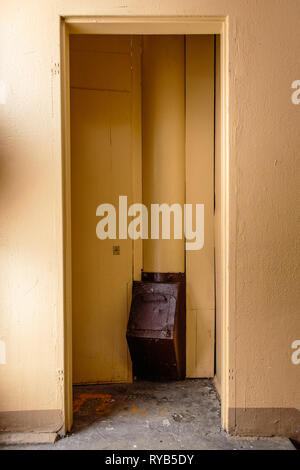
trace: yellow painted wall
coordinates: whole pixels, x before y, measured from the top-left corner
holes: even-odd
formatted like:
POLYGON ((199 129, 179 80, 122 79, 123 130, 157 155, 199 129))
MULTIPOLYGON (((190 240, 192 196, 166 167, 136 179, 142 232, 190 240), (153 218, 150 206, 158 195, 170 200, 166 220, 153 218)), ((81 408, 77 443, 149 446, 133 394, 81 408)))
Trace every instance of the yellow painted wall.
POLYGON ((101 204, 113 204, 118 214, 119 196, 127 196, 128 208, 133 202, 133 140, 140 139, 139 135, 135 137, 132 131, 132 110, 136 107, 133 76, 134 53, 133 42, 140 44, 139 38, 128 36, 75 35, 70 37, 71 133, 72 257, 72 319, 73 383, 115 382, 127 382, 132 380, 131 362, 126 340, 126 330, 130 305, 133 271, 133 243, 131 239, 119 239, 119 225, 118 221, 116 239, 99 240, 96 236, 96 227, 101 218, 96 216, 96 208, 101 204), (119 246, 119 255, 114 254, 114 246, 119 246))
MULTIPOLYGON (((147 0, 111 1, 49 0, 42 3, 36 0, 13 1, 1 3, 0 26, 0 78, 6 89, 5 103, 0 105, 1 172, 0 189, 1 232, 0 273, 0 335, 6 346, 6 361, 0 367, 0 411, 21 410, 63 410, 63 334, 62 205, 60 99, 60 79, 56 66, 60 61, 59 15, 228 15, 229 155, 229 282, 228 287, 229 319, 228 363, 223 380, 228 397, 227 408, 234 410, 229 416, 229 430, 246 432, 253 422, 253 417, 241 419, 235 410, 270 409, 277 413, 267 431, 261 426, 259 433, 281 432, 278 422, 282 421, 276 410, 300 408, 299 387, 300 367, 291 363, 291 342, 299 338, 300 319, 299 260, 299 150, 300 146, 299 119, 300 107, 291 103, 291 83, 299 78, 299 27, 300 5, 298 0, 262 0, 258 2, 223 0, 193 0, 158 3, 147 0)), ((285 432, 293 426, 290 421, 285 432)))
MULTIPOLYGON (((143 240, 144 270, 152 272, 186 272, 186 306, 187 310, 186 323, 186 373, 189 378, 214 377, 215 308, 214 277, 214 80, 214 36, 167 36, 143 36, 142 69, 142 101, 143 117, 142 121, 143 143, 143 200, 150 212, 150 205, 154 203, 181 204, 182 210, 185 203, 194 205, 200 203, 205 205, 205 241, 203 249, 196 251, 185 251, 185 240, 173 240, 173 231, 170 240, 143 240)), ((193 219, 195 228, 195 209, 193 219)))
POLYGON ((192 204, 194 209, 196 204, 204 204, 204 247, 199 251, 186 250, 186 337, 187 343, 186 368, 187 378, 214 377, 215 314, 214 269, 214 35, 191 36, 187 35, 186 40, 186 204, 192 204))
MULTIPOLYGON (((142 121, 143 145, 142 149, 143 183, 143 202, 147 207, 150 215, 151 204, 179 204, 183 207, 185 200, 185 71, 184 48, 184 36, 171 36, 144 36, 143 41, 142 72, 142 121)), ((151 239, 143 241, 143 267, 146 272, 185 272, 185 256, 184 239, 174 239, 171 225, 171 239, 163 240, 161 236, 158 240, 151 239)))
POLYGON ((215 300, 215 314, 216 312, 215 323, 216 335, 215 339, 216 369, 215 382, 219 395, 221 395, 222 373, 222 361, 225 354, 222 350, 223 345, 222 320, 222 302, 224 302, 222 284, 224 280, 222 277, 221 242, 221 205, 222 201, 221 192, 221 100, 220 89, 221 85, 220 68, 221 63, 220 50, 220 36, 217 34, 215 45, 215 160, 214 170, 215 186, 215 207, 214 228, 215 250, 215 289, 216 293, 215 300))

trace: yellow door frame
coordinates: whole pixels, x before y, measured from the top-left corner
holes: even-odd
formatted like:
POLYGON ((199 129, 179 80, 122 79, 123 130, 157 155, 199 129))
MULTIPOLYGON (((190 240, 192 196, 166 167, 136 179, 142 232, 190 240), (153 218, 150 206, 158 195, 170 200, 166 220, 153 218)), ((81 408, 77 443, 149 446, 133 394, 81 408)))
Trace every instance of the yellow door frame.
MULTIPOLYGON (((229 398, 229 291, 228 261, 229 257, 229 178, 228 111, 228 21, 227 17, 215 17, 151 16, 68 16, 60 18, 61 76, 62 157, 62 183, 63 239, 64 295, 63 343, 64 351, 64 425, 63 434, 71 429, 73 417, 72 406, 72 309, 71 258, 71 192, 70 165, 71 161, 70 148, 70 98, 69 65, 69 34, 76 34, 173 34, 189 35, 194 34, 215 34, 220 35, 220 64, 221 130, 221 180, 219 189, 221 196, 220 219, 220 236, 221 244, 217 258, 221 260, 220 270, 222 280, 220 305, 222 324, 221 328, 222 346, 221 382, 220 387, 222 403, 222 426, 227 429, 228 420, 229 398)), ((140 270, 137 265, 134 271, 140 270)), ((141 250, 137 245, 137 251, 141 250)))

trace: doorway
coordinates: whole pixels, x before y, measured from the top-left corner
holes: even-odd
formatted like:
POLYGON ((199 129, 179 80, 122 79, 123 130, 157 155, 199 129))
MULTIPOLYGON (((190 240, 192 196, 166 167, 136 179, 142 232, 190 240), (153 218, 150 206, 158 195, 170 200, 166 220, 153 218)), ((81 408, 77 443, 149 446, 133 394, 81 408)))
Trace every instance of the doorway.
POLYGON ((214 283, 214 143, 215 38, 211 35, 173 36, 71 35, 70 40, 71 191, 72 243, 73 367, 73 382, 79 384, 86 383, 129 382, 132 378, 132 368, 125 337, 134 272, 133 264, 134 244, 124 233, 120 233, 121 215, 117 214, 115 239, 98 239, 95 235, 96 209, 99 204, 108 203, 118 208, 120 195, 127 197, 126 207, 133 202, 133 166, 138 163, 133 158, 132 148, 142 142, 139 165, 143 199, 149 213, 152 203, 189 204, 195 213, 196 204, 203 204, 205 213, 204 244, 196 250, 185 250, 184 239, 155 240, 143 239, 143 258, 141 268, 148 272, 186 272, 187 281, 186 352, 187 378, 208 378, 214 375, 215 300, 214 283), (133 129, 132 114, 138 115, 141 125, 133 129), (142 80, 133 79, 134 74, 142 80))
MULTIPOLYGON (((131 247, 129 247, 130 242, 128 242, 128 247, 124 251, 128 250, 128 253, 131 253, 131 263, 128 262, 124 270, 127 274, 131 271, 130 277, 126 278, 127 292, 127 306, 126 310, 123 307, 123 312, 127 311, 126 312, 126 315, 128 315, 128 310, 130 305, 130 301, 131 283, 133 279, 137 279, 140 273, 140 269, 143 265, 142 251, 142 247, 140 241, 135 241, 131 243, 131 247)), ((141 188, 136 188, 137 177, 140 173, 141 167, 141 160, 139 157, 140 147, 140 143, 131 141, 133 145, 132 146, 133 154, 132 152, 133 158, 133 162, 135 163, 132 168, 132 172, 134 176, 133 179, 133 189, 132 194, 133 200, 137 200, 141 195, 141 188)), ((66 248, 67 246, 66 259, 66 275, 67 273, 66 280, 66 302, 67 300, 66 306, 68 311, 70 312, 70 308, 71 302, 68 301, 68 297, 70 300, 71 285, 70 267, 71 251, 68 255, 68 249, 71 245, 71 236, 70 231, 67 233, 65 233, 67 237, 67 241, 66 248), (68 295, 69 292, 69 297, 68 295)), ((67 50, 69 46, 68 41, 70 36, 69 35, 70 32, 74 32, 76 28, 76 34, 84 31, 79 29, 82 27, 81 22, 75 21, 76 25, 71 27, 74 31, 69 30, 67 35, 63 37, 65 37, 66 41, 64 45, 65 49, 65 60, 66 70, 68 69, 69 59, 67 50)), ((115 380, 111 373, 107 378, 101 378, 98 381, 97 378, 87 378, 88 374, 83 380, 79 379, 78 382, 75 378, 74 382, 81 383, 86 381, 89 382, 111 382, 115 381, 118 382, 123 380, 120 378, 120 374, 115 380)), ((72 191, 67 191, 66 196, 66 215, 67 219, 66 226, 70 228, 70 218, 68 215, 68 211, 70 215, 71 209, 71 201, 70 192, 72 191)), ((67 390, 71 390, 70 389, 71 382, 69 381, 66 385, 66 391, 67 395, 66 398, 68 407, 69 423, 73 419, 71 418, 70 403, 70 398, 69 400, 70 395, 68 394, 67 390)), ((131 367, 130 360, 127 352, 127 367, 130 373, 124 373, 123 376, 125 381, 131 381, 131 367)), ((68 98, 66 98, 64 102, 65 110, 64 109, 65 116, 64 123, 67 131, 68 127, 68 98)), ((204 308, 208 313, 209 311, 213 312, 212 319, 213 324, 215 320, 214 315, 214 306, 210 305, 205 305, 204 308)), ((67 149, 71 147, 67 139, 64 144, 67 157, 71 156, 71 152, 67 149)), ((71 349, 67 349, 66 360, 67 368, 72 362, 72 361, 69 353, 71 349)), ((68 89, 69 86, 68 79, 64 74, 63 89, 68 89)), ((137 115, 136 111, 132 114, 135 115, 135 126, 138 128, 140 124, 137 115)), ((214 357, 209 354, 210 359, 212 356, 212 372, 208 373, 211 377, 214 373, 214 357)), ((111 247, 111 254, 115 248, 118 249, 122 249, 118 240, 118 244, 114 245, 111 247)), ((198 328, 202 331, 205 331, 207 325, 204 322, 201 327, 199 324, 198 328)), ((209 337, 214 337, 214 330, 209 330, 211 331, 207 331, 209 337)), ((81 234, 78 241, 79 245, 83 243, 84 239, 84 235, 82 235, 83 238, 81 239, 81 234)), ((207 286, 204 281, 202 284, 205 293, 207 294, 207 286)), ((139 97, 139 92, 136 87, 135 90, 132 94, 139 97)), ((71 157, 68 163, 68 157, 66 163, 67 168, 71 166, 71 157)), ((200 309, 197 309, 192 306, 191 310, 195 316, 195 312, 200 309)), ((66 331, 69 336, 70 333, 70 328, 67 326, 66 331)), ((195 332, 194 325, 190 330, 194 334, 195 332)), ((219 33, 221 30, 220 23, 217 28, 219 33)), ((137 80, 137 84, 140 81, 137 75, 134 80, 137 80)), ((126 189, 128 195, 130 195, 129 186, 126 189)), ((70 22, 69 27, 73 20, 68 18, 67 22, 70 22)), ((195 377, 199 376, 199 372, 195 371, 195 377)), ((69 373, 66 377, 67 381, 71 376, 69 373)), ((95 32, 95 27, 92 27, 91 32, 95 32)), ((112 254, 115 260, 119 255, 115 255, 112 254)), ((81 255, 77 253, 78 259, 80 260, 81 255)), ((76 93, 75 89, 76 85, 74 87, 74 91, 73 95, 76 95, 76 93)), ((81 90, 87 94, 88 94, 88 90, 81 90)), ((193 347, 191 352, 195 354, 195 350, 193 347)), ((214 340, 212 340, 212 349, 213 351, 214 340)), ((136 101, 140 106, 138 97, 136 101)), ((80 145, 78 148, 78 153, 80 153, 80 145)), ((72 244, 72 253, 73 255, 74 249, 72 244)), ((125 29, 123 29, 123 32, 129 32, 125 29)), ((77 86, 79 92, 81 86, 77 86)), ((76 296, 73 297, 73 303, 76 298, 76 296)), ((80 177, 78 181, 83 181, 80 177)), ((79 261, 84 264, 84 260, 79 261)), ((195 141, 195 147, 198 145, 195 141)), ((73 273, 75 268, 73 264, 73 273)), ((97 91, 97 87, 96 90, 89 90, 91 91, 97 91)), ((211 248, 214 249, 214 247, 212 244, 211 248)), ((110 263, 112 268, 113 264, 114 263, 110 263)), ((111 194, 111 192, 109 197, 113 197, 111 194)), ((95 317, 99 318, 95 313, 95 317)), ((67 316, 66 319, 68 323, 67 318, 71 318, 67 316)), ((190 374, 190 378, 194 375, 190 374)), ((206 32, 209 32, 209 27, 206 32)), ((86 88, 91 88, 88 85, 86 88)), ((80 97, 78 100, 80 104, 80 101, 80 97)), ((76 353, 74 351, 74 358, 76 353)), ((86 102, 86 100, 81 100, 82 101, 86 102)), ((72 121, 72 115, 71 117, 71 123, 72 121)), ((212 159, 212 165, 213 163, 213 157, 212 159)), ((205 257, 208 255, 204 255, 204 259, 205 257)), ((79 338, 81 336, 79 332, 79 338)), ((74 369, 74 363, 73 365, 73 371, 74 369)), ((123 368, 123 372, 124 372, 125 368, 123 368)), ((137 39, 138 34, 135 38, 137 39)), ((75 137, 75 142, 77 142, 76 139, 75 137)), ((123 323, 125 326, 126 322, 123 323)), ((70 344, 69 342, 65 345, 70 344)), ((214 28, 217 26, 215 24, 214 28)), ((87 339, 85 337, 85 342, 87 339)), ((124 359, 124 355, 122 354, 122 355, 124 359)), ((122 28, 119 30, 122 31, 122 28)), ((98 167, 101 168, 101 165, 98 167)), ((74 219, 74 216, 71 218, 74 219)), ((107 294, 105 291, 105 295, 107 294)), ((122 326, 122 322, 120 323, 122 326)), ((80 279, 80 272, 79 277, 80 279)), ((124 281, 125 283, 125 276, 124 281)), ((162 26, 159 27, 162 28, 162 26)), ((74 148, 74 142, 73 145, 74 148)), ((67 184, 68 187, 68 181, 67 184)), ((74 328, 74 322, 73 327, 74 328)), ((125 340, 125 334, 124 337, 125 340)), ((64 33, 65 35, 65 30, 64 33)), ((120 40, 120 35, 119 38, 120 40)), ((135 59, 136 61, 136 56, 135 59)), ((72 94, 71 97, 72 99, 72 94)), ((84 109, 84 104, 83 107, 84 109)), ((76 123, 76 118, 75 121, 76 123)), ((129 136, 129 131, 128 134, 129 136)), ((129 177, 130 179, 130 174, 129 177)), ((132 178, 131 181, 132 183, 132 178)), ((84 218, 84 213, 83 216, 84 218)), ((213 229, 213 224, 212 227, 213 229)), ((222 242, 223 244, 223 239, 222 242)), ((128 258, 129 260, 129 255, 128 258)), ((213 267, 213 262, 212 265, 213 267)), ((96 288, 95 291, 96 293, 96 288)), ((123 298, 124 300, 124 295, 123 298)), ((132 108, 131 111, 132 112, 132 108)))

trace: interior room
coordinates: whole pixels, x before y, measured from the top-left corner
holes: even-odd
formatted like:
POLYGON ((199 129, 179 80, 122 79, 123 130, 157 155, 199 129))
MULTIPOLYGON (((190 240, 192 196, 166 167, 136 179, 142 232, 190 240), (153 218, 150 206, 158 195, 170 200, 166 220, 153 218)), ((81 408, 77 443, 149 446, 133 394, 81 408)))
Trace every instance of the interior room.
POLYGON ((215 334, 214 229, 214 174, 215 56, 216 40, 215 36, 125 36, 75 35, 70 37, 71 140, 72 255, 73 365, 73 383, 95 383, 132 382, 132 368, 126 340, 126 333, 133 280, 140 281, 142 272, 157 273, 186 273, 186 303, 187 317, 186 366, 188 378, 213 377, 215 368, 214 350, 215 334), (120 214, 119 196, 127 196, 127 206, 140 201, 150 209, 151 204, 194 204, 199 201, 205 205, 205 247, 198 251, 186 251, 183 238, 177 240, 171 231, 169 239, 121 239, 117 229, 116 239, 99 240, 95 233, 97 222, 96 209, 100 203, 114 204, 120 214), (114 251, 114 245, 119 247, 118 255, 114 251))
MULTIPOLYGON (((184 275, 184 304, 176 333, 183 351, 178 359, 182 368, 177 379, 213 378, 215 374, 215 336, 216 324, 215 311, 214 210, 215 188, 215 118, 219 63, 219 37, 214 35, 187 36, 181 35, 79 35, 70 35, 70 91, 72 246, 72 320, 73 382, 77 402, 78 384, 82 394, 86 394, 82 384, 93 384, 130 383, 134 380, 152 378, 151 373, 160 367, 154 360, 155 348, 150 350, 150 359, 142 349, 136 352, 142 357, 138 377, 135 377, 126 339, 126 332, 131 304, 133 281, 140 281, 147 274, 184 275), (142 239, 141 231, 135 241, 120 235, 120 197, 126 196, 126 210, 133 203, 143 203, 148 210, 147 226, 154 225, 150 220, 151 204, 194 204, 201 202, 205 209, 204 246, 201 250, 185 250, 185 239, 175 239, 171 222, 170 239, 142 239), (112 204, 119 209, 116 238, 102 240, 94 235, 97 223, 96 208, 102 203, 112 204)), ((167 370, 155 379, 168 380, 174 376, 167 370)), ((169 352, 163 348, 157 353, 167 356, 169 352)), ((150 394, 153 386, 150 381, 147 388, 150 394)))

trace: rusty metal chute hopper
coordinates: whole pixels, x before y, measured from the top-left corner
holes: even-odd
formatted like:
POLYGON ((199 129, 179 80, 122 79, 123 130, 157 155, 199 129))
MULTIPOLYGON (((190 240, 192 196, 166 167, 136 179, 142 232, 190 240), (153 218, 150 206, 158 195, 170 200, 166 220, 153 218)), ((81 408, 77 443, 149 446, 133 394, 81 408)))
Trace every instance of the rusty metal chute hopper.
POLYGON ((177 380, 185 377, 185 275, 181 273, 143 273, 141 281, 134 281, 131 309, 127 329, 127 340, 133 365, 133 373, 137 378, 155 380, 177 380))

